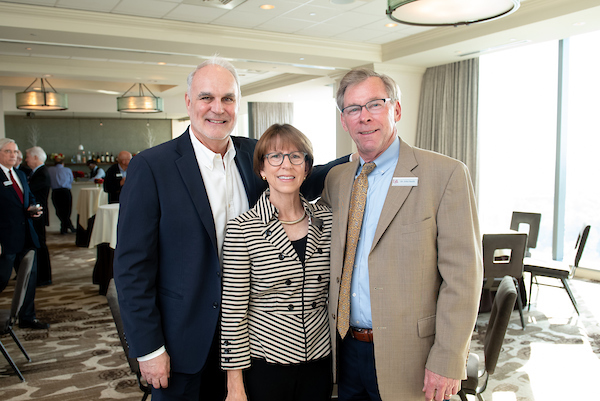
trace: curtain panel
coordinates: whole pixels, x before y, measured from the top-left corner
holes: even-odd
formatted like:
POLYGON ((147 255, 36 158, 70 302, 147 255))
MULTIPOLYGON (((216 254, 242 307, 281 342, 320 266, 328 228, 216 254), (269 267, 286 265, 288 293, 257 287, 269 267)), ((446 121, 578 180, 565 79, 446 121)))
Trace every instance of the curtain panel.
POLYGON ((474 187, 477 195, 477 138, 479 59, 476 58, 450 64, 429 68, 425 72, 422 83, 416 139, 416 146, 421 148, 435 151, 457 159, 465 163, 469 169, 474 187))
POLYGON ((249 138, 259 139, 266 129, 272 125, 277 123, 280 124, 293 124, 293 103, 258 102, 248 102, 249 122, 249 138))

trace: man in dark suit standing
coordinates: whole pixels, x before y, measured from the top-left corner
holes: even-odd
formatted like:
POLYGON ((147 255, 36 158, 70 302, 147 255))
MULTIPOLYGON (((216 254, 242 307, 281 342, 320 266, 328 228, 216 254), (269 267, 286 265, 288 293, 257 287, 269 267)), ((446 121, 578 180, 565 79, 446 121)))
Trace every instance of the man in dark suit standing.
MULTIPOLYGON (((4 290, 10 278, 15 261, 18 257, 21 261, 26 253, 39 247, 38 239, 34 230, 31 217, 41 217, 42 210, 36 208, 35 199, 29 188, 25 174, 21 171, 14 169, 17 159, 17 146, 13 139, 6 138, 0 138, 0 178, 2 182, 0 189, 0 291, 4 290)), ((49 325, 38 320, 35 313, 34 302, 36 286, 37 268, 36 257, 32 261, 33 265, 29 282, 22 307, 18 317, 20 328, 47 329, 49 325)))
MULTIPOLYGON (((225 395, 225 376, 219 367, 219 336, 218 329, 221 300, 221 277, 220 254, 227 221, 252 207, 267 186, 252 170, 255 140, 231 136, 240 102, 240 87, 236 72, 232 65, 223 59, 213 58, 201 64, 188 76, 188 89, 185 99, 190 121, 190 128, 180 137, 140 153, 132 160, 121 196, 117 247, 115 252, 114 271, 125 330, 130 348, 130 356, 138 358, 142 375, 154 388, 152 393, 153 401, 167 400, 223 400, 225 395)), ((344 158, 316 169, 306 182, 308 187, 301 191, 309 200, 321 191, 326 173, 332 165, 349 160, 344 158)))
POLYGON ((37 285, 41 286, 52 284, 51 266, 49 252, 46 243, 46 227, 49 226, 48 202, 48 198, 51 186, 51 181, 49 173, 44 163, 48 157, 40 146, 35 146, 26 150, 25 162, 32 171, 29 177, 29 186, 37 202, 41 205, 44 212, 40 218, 33 219, 33 225, 39 240, 40 246, 37 252, 37 285))
POLYGON ((132 158, 132 153, 125 151, 121 151, 118 155, 116 164, 112 165, 106 172, 103 186, 108 195, 108 199, 109 203, 119 203, 120 195, 122 189, 126 180, 128 166, 130 161, 132 158))

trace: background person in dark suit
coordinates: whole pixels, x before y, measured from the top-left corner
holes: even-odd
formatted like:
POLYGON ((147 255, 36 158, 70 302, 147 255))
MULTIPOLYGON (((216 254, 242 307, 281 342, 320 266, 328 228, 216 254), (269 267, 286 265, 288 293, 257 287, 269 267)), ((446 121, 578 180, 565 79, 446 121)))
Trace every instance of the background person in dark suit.
MULTIPOLYGON (((2 182, 0 186, 0 292, 5 288, 10 278, 16 258, 22 259, 29 250, 34 250, 39 247, 38 239, 34 230, 31 217, 39 217, 42 212, 35 207, 35 199, 29 188, 25 174, 21 171, 14 169, 17 158, 17 146, 13 139, 5 138, 0 138, 0 178, 2 182)), ((18 317, 20 328, 47 329, 49 325, 36 319, 34 303, 36 286, 37 268, 36 258, 34 256, 30 279, 21 310, 18 317)))
POLYGON ((117 163, 108 168, 103 184, 104 190, 108 195, 108 199, 109 203, 119 203, 120 194, 126 180, 128 166, 132 158, 132 154, 126 151, 122 151, 118 154, 117 163))
POLYGON ((26 177, 29 177, 32 171, 30 167, 25 163, 23 163, 23 157, 22 153, 19 149, 17 155, 17 162, 15 165, 14 169, 17 170, 17 169, 22 171, 25 173, 26 177))
MULTIPOLYGON (((265 183, 254 174, 252 169, 255 140, 229 136, 235 126, 240 99, 240 89, 235 68, 225 60, 213 58, 200 65, 188 76, 188 89, 185 99, 190 120, 190 128, 180 137, 140 153, 132 160, 121 198, 114 272, 125 329, 132 357, 138 358, 143 376, 153 388, 153 401, 169 399, 186 400, 223 400, 225 393, 225 374, 219 369, 219 338, 218 327, 221 299, 221 277, 220 254, 227 221, 252 207, 266 187, 265 183)), ((302 191, 309 200, 321 191, 326 173, 331 165, 348 160, 344 158, 314 171, 307 181, 307 188, 302 191)))
POLYGON ((27 149, 25 161, 32 172, 29 178, 29 183, 30 189, 36 199, 37 203, 41 205, 43 210, 43 215, 39 218, 33 219, 33 225, 39 240, 40 246, 37 252, 37 285, 40 286, 52 284, 51 266, 49 252, 46 243, 46 227, 49 226, 48 202, 48 198, 51 186, 51 179, 45 164, 47 156, 43 149, 39 145, 31 148, 27 149))

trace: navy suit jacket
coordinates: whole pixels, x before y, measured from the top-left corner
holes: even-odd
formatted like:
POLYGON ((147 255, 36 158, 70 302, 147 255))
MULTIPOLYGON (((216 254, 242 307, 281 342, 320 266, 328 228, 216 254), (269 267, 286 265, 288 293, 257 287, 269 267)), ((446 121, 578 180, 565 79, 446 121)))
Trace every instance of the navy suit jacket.
POLYGON ((24 203, 22 204, 17 194, 12 185, 3 185, 10 181, 2 169, 0 169, 0 179, 2 183, 0 186, 0 243, 2 247, 2 252, 8 254, 15 254, 24 250, 26 244, 31 243, 37 248, 39 248, 39 243, 37 235, 34 230, 32 220, 27 209, 30 205, 35 204, 35 199, 29 187, 25 173, 19 170, 13 170, 20 180, 23 187, 24 203))
MULTIPOLYGON (((219 321, 221 298, 221 268, 218 254, 215 227, 207 194, 190 138, 188 129, 182 136, 136 155, 128 166, 128 177, 121 194, 117 245, 114 262, 114 274, 119 296, 119 302, 132 358, 146 355, 165 345, 171 359, 171 370, 183 373, 197 373, 203 368, 219 321)), ((266 187, 266 183, 254 174, 252 168, 255 140, 241 137, 232 137, 236 152, 235 161, 243 181, 250 207, 254 205, 266 187)), ((320 195, 328 170, 335 165, 348 161, 348 156, 314 169, 302 191, 308 200, 320 195)))
POLYGON ((32 193, 33 193, 36 200, 43 208, 43 214, 41 218, 43 219, 46 226, 49 226, 48 198, 51 187, 51 179, 46 165, 42 165, 29 176, 29 186, 32 193))

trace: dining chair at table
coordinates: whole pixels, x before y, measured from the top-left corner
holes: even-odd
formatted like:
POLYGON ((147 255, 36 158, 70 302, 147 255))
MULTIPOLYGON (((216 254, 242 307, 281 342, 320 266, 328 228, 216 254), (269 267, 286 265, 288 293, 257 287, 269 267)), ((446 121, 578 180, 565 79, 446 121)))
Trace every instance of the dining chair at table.
POLYGON ((483 289, 493 291, 497 290, 503 278, 507 275, 512 277, 515 283, 518 295, 517 302, 522 328, 525 329, 525 320, 523 314, 523 305, 519 288, 519 280, 521 280, 523 275, 523 264, 527 240, 527 234, 523 233, 509 233, 507 234, 484 234, 483 239, 483 252, 484 272, 483 289))
POLYGON ((466 394, 475 395, 479 401, 484 401, 481 393, 486 389, 489 376, 494 373, 507 329, 517 296, 517 286, 515 286, 513 278, 509 276, 505 276, 501 281, 494 299, 490 316, 484 339, 484 369, 479 370, 479 358, 477 354, 470 353, 467 364, 467 379, 463 380, 461 384, 461 390, 457 393, 462 401, 467 401, 466 394))
POLYGON ((539 213, 521 212, 513 211, 510 226, 510 230, 519 231, 520 224, 527 224, 529 228, 528 229, 528 236, 526 252, 525 257, 531 257, 530 249, 536 248, 538 238, 541 219, 541 214, 539 213))
MULTIPOLYGON (((32 269, 36 251, 30 250, 26 254, 19 266, 19 270, 17 273, 16 281, 10 310, 0 310, 0 335, 10 334, 10 335, 28 361, 31 362, 31 359, 15 334, 13 330, 13 326, 23 304, 32 269)), ((10 365, 14 370, 22 381, 26 380, 11 357, 0 340, 0 350, 10 365)))
POLYGON ((529 258, 525 258, 524 265, 524 271, 531 273, 529 297, 528 304, 528 310, 530 310, 531 303, 532 289, 533 284, 542 285, 558 287, 559 286, 539 282, 537 278, 539 276, 553 278, 560 280, 563 288, 565 289, 577 313, 580 314, 576 300, 570 288, 569 281, 573 276, 580 262, 589 233, 591 225, 584 225, 578 235, 575 245, 576 252, 573 266, 567 262, 553 261, 547 261, 529 258))

